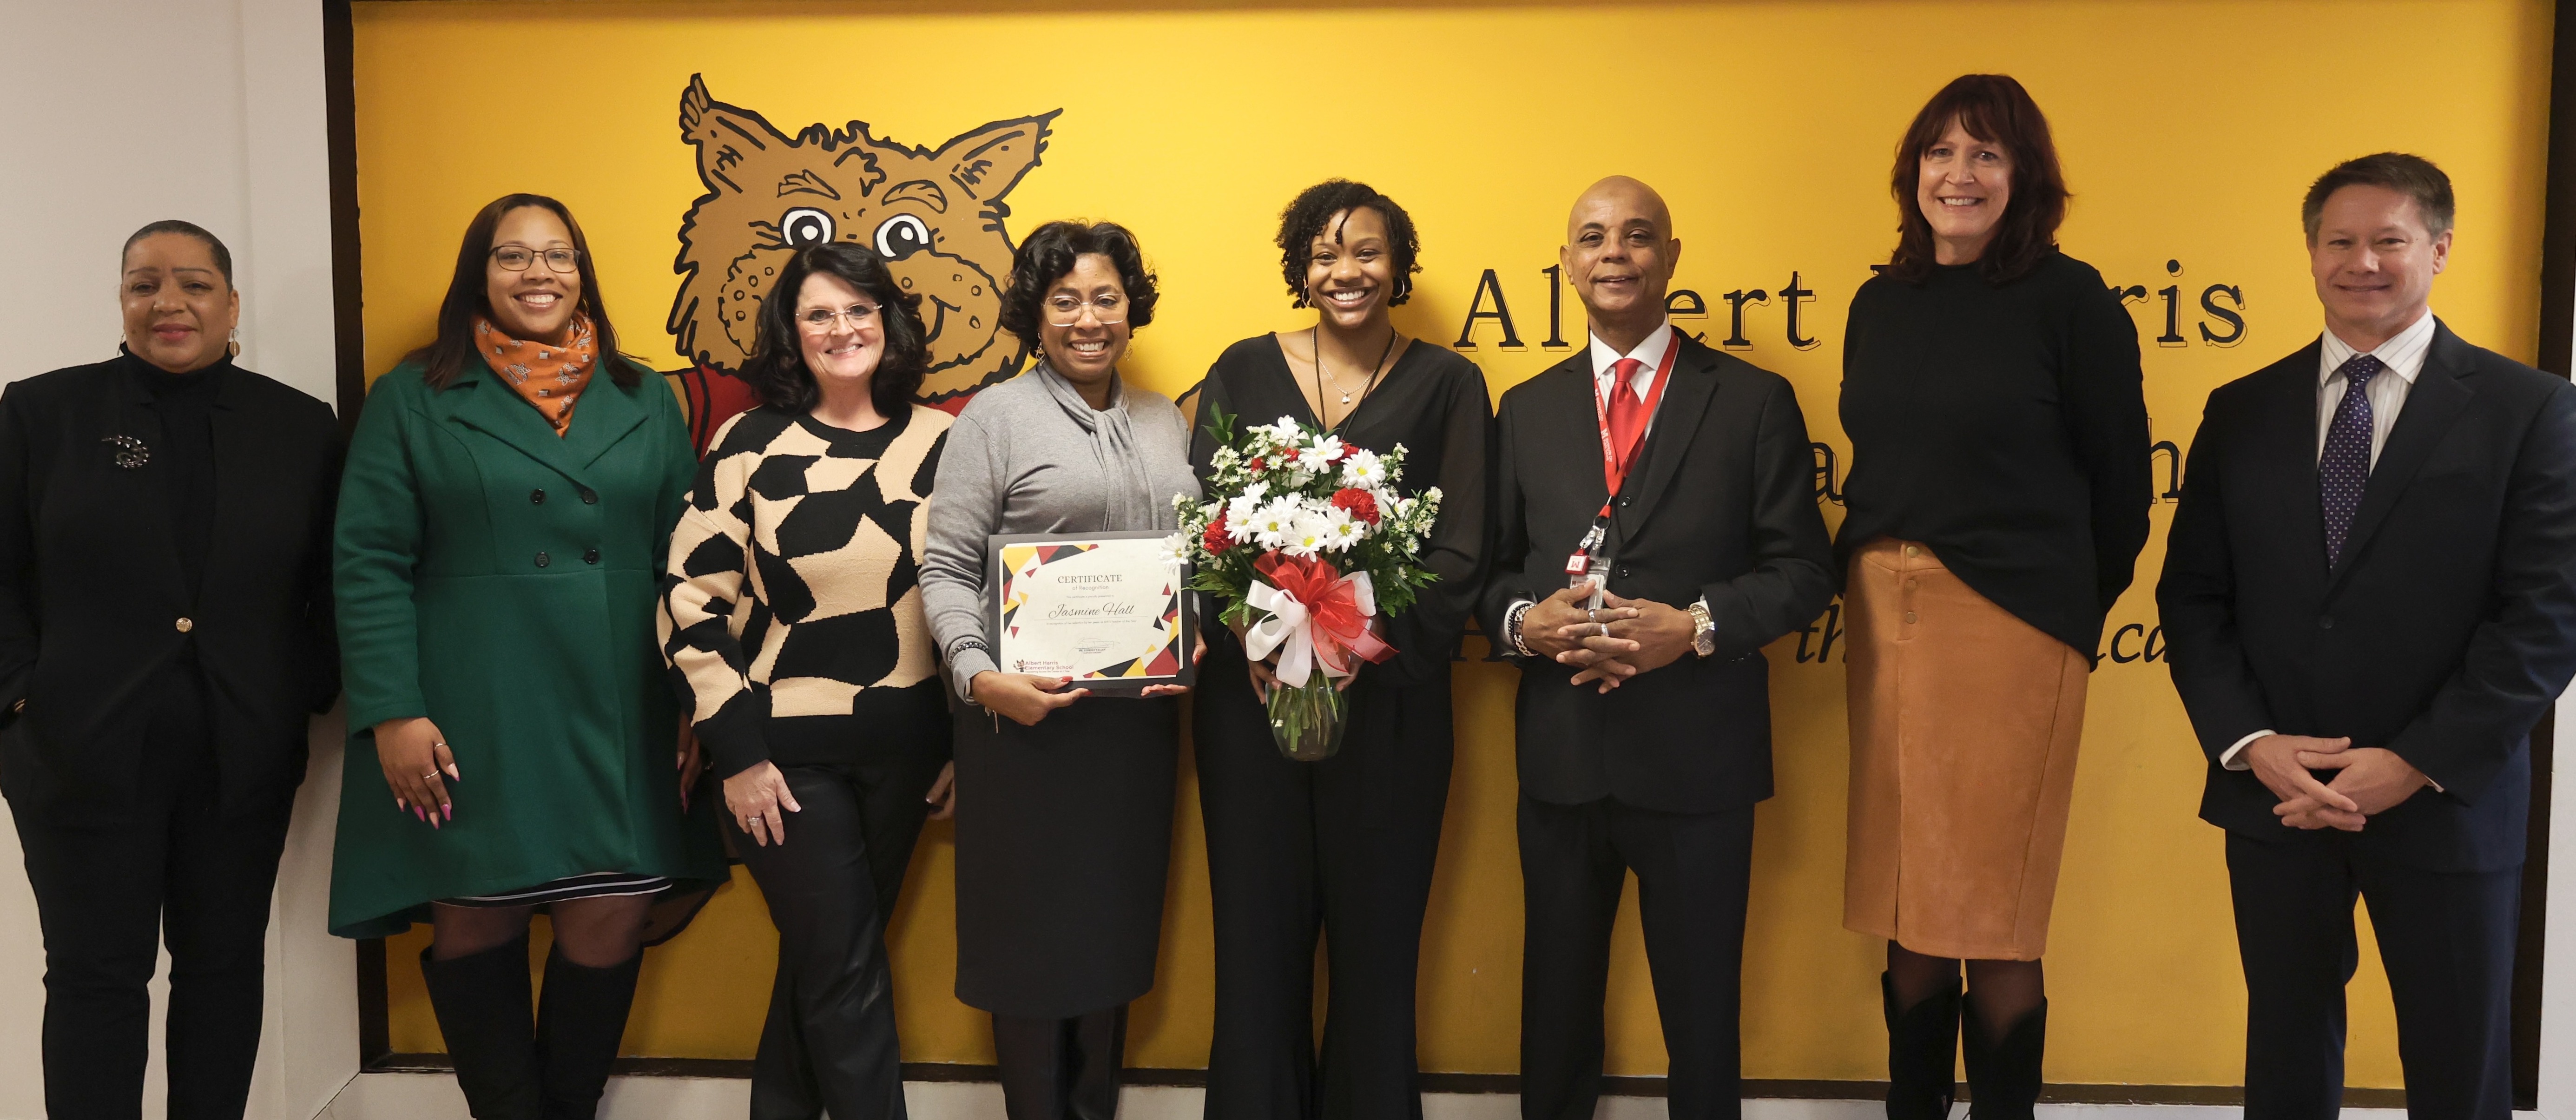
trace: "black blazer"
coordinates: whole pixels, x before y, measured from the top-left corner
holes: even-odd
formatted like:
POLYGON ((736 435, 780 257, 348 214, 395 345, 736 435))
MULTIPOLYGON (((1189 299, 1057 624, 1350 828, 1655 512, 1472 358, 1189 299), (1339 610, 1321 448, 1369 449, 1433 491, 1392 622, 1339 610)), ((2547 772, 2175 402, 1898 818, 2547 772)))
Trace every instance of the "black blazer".
POLYGON ((2201 817, 2256 841, 2288 836, 2271 810, 2278 800, 2249 772, 2220 769, 2217 757, 2255 730, 2352 739, 2356 746, 2391 748, 2439 784, 2372 819, 2354 841, 2394 861, 2437 871, 2496 871, 2522 861, 2530 790, 2529 731, 2576 672, 2576 386, 2467 343, 2438 323, 2425 363, 2371 472, 2339 566, 2327 567, 2317 471, 2319 344, 2213 391, 2192 448, 2157 595, 2175 683, 2209 762, 2201 817))
POLYGON ((63 369, 10 384, 0 395, 0 722, 0 770, 12 798, 35 796, 66 810, 113 815, 131 796, 144 734, 168 680, 165 670, 192 650, 205 682, 205 716, 218 756, 222 802, 228 810, 291 792, 304 775, 308 713, 327 710, 338 689, 330 619, 329 546, 342 443, 330 408, 308 395, 248 370, 222 365, 211 411, 216 509, 199 588, 187 589, 163 490, 166 462, 121 468, 111 437, 131 436, 150 449, 162 436, 151 394, 123 357, 96 365, 63 369))
POLYGON ((1716 653, 1639 675, 1607 695, 1569 685, 1572 667, 1511 655, 1502 621, 1514 601, 1540 599, 1566 586, 1565 563, 1597 515, 1605 496, 1591 356, 1582 352, 1503 394, 1497 420, 1498 465, 1492 485, 1498 540, 1480 618, 1497 651, 1520 664, 1517 767, 1523 792, 1546 802, 1575 805, 1611 795, 1632 806, 1670 812, 1710 812, 1750 806, 1773 793, 1765 644, 1810 622, 1832 598, 1831 547, 1816 503, 1811 445, 1794 391, 1784 379, 1676 333, 1679 352, 1643 451, 1613 508, 1609 591, 1683 607, 1705 595, 1715 626, 1716 653))

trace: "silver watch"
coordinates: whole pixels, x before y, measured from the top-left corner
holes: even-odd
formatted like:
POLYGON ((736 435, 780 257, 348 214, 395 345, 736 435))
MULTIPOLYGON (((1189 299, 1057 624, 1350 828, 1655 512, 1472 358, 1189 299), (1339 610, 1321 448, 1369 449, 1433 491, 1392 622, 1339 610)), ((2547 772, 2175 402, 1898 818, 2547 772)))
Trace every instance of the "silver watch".
POLYGON ((1697 657, 1706 658, 1715 653, 1714 622, 1703 597, 1689 604, 1688 611, 1694 623, 1693 647, 1697 657))

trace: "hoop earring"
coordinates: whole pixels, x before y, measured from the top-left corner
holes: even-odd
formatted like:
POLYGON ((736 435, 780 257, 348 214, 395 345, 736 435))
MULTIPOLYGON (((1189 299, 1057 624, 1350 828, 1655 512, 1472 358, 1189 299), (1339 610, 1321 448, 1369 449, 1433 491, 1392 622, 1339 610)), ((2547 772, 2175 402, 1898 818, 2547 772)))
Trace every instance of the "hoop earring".
POLYGON ((228 341, 228 357, 238 357, 242 349, 239 341, 238 328, 234 328, 229 332, 228 341))

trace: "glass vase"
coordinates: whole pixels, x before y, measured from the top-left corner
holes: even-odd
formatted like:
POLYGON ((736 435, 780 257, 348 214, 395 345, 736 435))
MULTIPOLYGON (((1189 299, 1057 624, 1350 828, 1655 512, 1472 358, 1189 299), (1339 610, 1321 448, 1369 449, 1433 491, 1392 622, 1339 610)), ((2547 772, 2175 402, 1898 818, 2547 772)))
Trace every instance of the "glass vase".
POLYGON ((1293 761, 1316 762, 1332 757, 1341 746, 1346 712, 1345 697, 1328 674, 1317 670, 1302 687, 1277 686, 1272 689, 1266 705, 1274 740, 1284 756, 1293 761))

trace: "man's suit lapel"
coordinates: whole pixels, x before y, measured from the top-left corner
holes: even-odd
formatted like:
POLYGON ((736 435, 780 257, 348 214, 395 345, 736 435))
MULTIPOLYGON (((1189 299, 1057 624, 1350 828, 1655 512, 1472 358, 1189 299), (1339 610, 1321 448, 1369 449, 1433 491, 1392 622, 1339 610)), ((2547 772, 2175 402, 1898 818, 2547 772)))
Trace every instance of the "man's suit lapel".
POLYGON ((2410 483, 2475 394, 2467 378, 2470 362, 2469 348, 2438 321, 2423 367, 2410 390, 2397 420, 2368 477, 2363 495, 2330 585, 2339 584, 2410 483))
POLYGON ((2321 592, 2326 574, 2323 522, 2315 451, 2317 446, 2316 383, 2320 345, 2313 342, 2265 371, 2255 424, 2254 449, 2262 464, 2255 477, 2268 492, 2291 543, 2303 560, 2296 570, 2315 581, 2313 589, 2321 592))
POLYGON ((1631 542, 1651 524, 1651 513, 1670 485, 1707 415, 1720 384, 1717 354, 1675 329, 1672 345, 1680 347, 1637 469, 1641 474, 1624 491, 1633 498, 1629 506, 1613 508, 1620 542, 1631 542))

